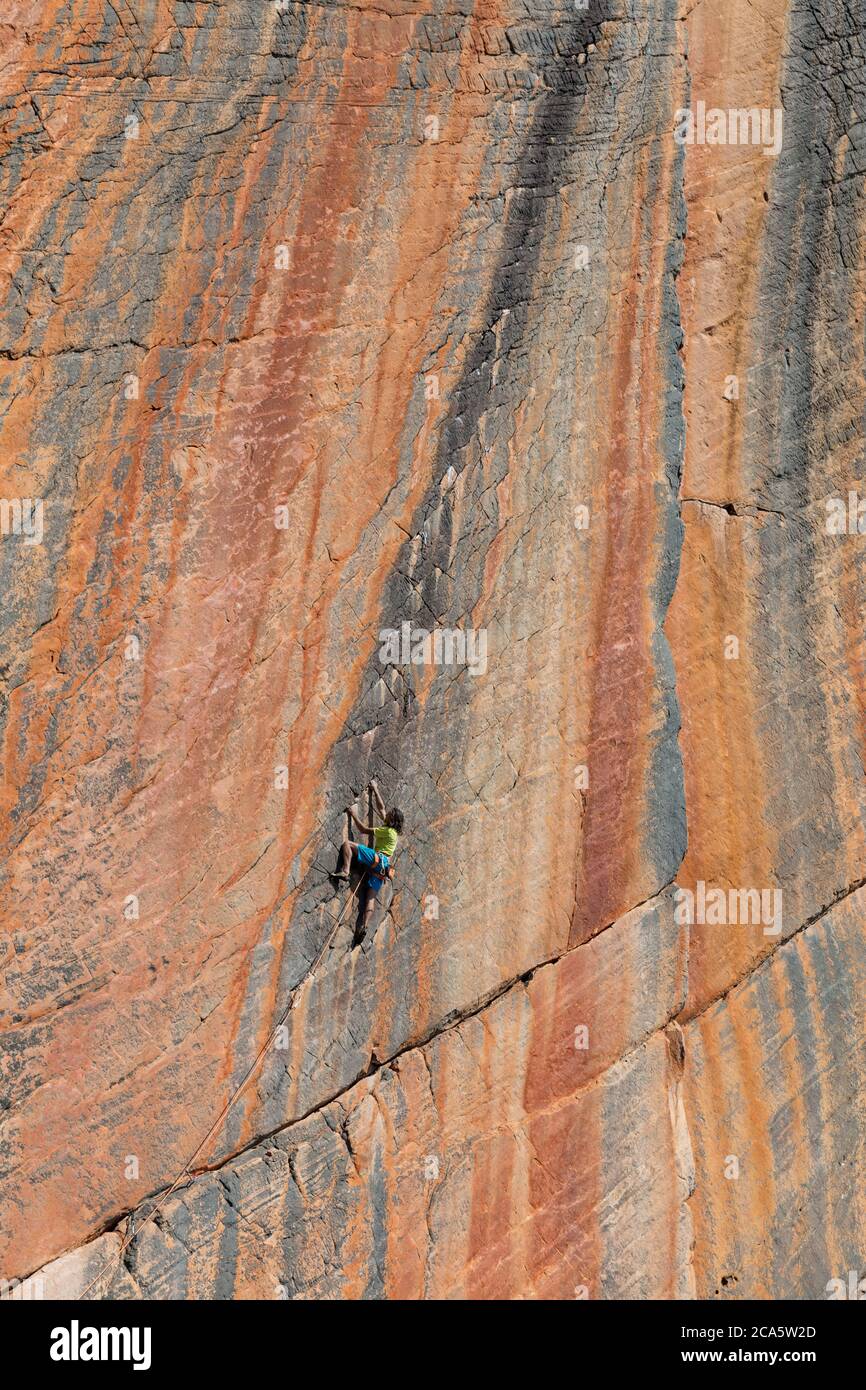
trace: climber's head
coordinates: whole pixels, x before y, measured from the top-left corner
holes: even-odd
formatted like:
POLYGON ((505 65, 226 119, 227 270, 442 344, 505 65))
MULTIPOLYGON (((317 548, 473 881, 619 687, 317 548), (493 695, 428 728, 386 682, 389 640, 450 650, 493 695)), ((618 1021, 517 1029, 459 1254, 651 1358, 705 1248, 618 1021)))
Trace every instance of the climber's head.
POLYGON ((403 813, 396 807, 388 811, 385 822, 388 827, 394 829, 398 834, 403 832, 404 819, 403 813))

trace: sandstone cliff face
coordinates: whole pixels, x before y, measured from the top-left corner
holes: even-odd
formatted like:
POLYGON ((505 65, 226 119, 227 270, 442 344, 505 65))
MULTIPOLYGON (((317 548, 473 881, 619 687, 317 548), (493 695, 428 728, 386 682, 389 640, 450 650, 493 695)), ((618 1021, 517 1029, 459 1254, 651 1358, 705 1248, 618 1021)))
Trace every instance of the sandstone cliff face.
POLYGON ((863 431, 862 32, 853 4, 688 7, 672 3, 278 4, 160 0, 129 6, 12 2, 2 66, 3 497, 44 499, 44 537, 3 536, 4 904, 0 1274, 15 1279, 40 1268, 48 1293, 157 1298, 811 1297, 863 1257, 865 1214, 855 1184, 863 1130, 864 804, 863 536, 827 534, 825 501, 859 485, 863 431), (341 909, 327 876, 352 803, 373 774, 407 817, 396 886, 359 951, 347 916, 273 1047, 267 1040, 341 909), (677 111, 700 99, 712 106, 785 108, 781 150, 677 143, 677 111), (782 891, 782 926, 683 923, 680 885, 782 891), (485 655, 473 664, 383 664, 380 633, 403 626, 484 633, 485 655), (264 1060, 183 1186, 143 1225, 265 1047, 264 1060))

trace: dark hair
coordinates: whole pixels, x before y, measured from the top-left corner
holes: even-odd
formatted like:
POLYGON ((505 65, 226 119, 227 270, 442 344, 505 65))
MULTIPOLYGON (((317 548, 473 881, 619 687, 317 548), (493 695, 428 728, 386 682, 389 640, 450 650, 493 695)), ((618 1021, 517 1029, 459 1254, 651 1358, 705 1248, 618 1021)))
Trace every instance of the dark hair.
POLYGON ((404 823, 403 813, 399 809, 395 807, 388 812, 386 819, 386 825, 402 834, 404 823))

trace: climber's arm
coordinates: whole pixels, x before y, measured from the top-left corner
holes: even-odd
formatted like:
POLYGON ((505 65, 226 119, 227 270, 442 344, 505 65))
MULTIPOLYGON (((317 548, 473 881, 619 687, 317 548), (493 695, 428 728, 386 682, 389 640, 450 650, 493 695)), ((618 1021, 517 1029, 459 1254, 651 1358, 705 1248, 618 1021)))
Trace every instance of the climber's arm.
POLYGON ((369 835, 374 833, 374 828, 364 825, 355 814, 351 807, 346 807, 346 812, 350 819, 355 825, 357 829, 360 833, 369 835))
POLYGON ((383 800, 380 794, 375 780, 370 781, 370 789, 372 793, 374 804, 377 814, 383 818, 386 816, 386 808, 383 800))

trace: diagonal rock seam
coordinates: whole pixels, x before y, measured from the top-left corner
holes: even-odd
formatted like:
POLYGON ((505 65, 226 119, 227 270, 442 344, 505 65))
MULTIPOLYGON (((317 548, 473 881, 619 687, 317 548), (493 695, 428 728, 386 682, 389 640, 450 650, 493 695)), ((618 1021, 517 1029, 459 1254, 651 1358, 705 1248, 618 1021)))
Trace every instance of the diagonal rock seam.
MULTIPOLYGON (((515 976, 464 1009, 450 1011, 436 1026, 401 1046, 385 1058, 378 1059, 373 1052, 369 1065, 337 1090, 323 1098, 303 1113, 272 1129, 257 1134, 212 1165, 205 1164, 192 1170, 189 1175, 190 1182, 209 1173, 218 1173, 236 1161, 239 1157, 275 1136, 301 1124, 339 1100, 361 1082, 380 1073, 406 1054, 422 1050, 433 1041, 483 1013, 515 988, 527 985, 536 974, 588 946, 618 924, 614 921, 588 941, 568 947, 515 976)), ((111 1217, 94 1230, 88 1240, 59 1251, 51 1259, 59 1258, 73 1250, 84 1249, 102 1236, 117 1230, 121 1223, 143 1206, 158 1201, 171 1185, 166 1184, 139 1198, 133 1206, 111 1217)), ((602 1080, 608 1070, 636 1051, 657 1031, 662 1031, 676 1017, 675 1013, 658 1028, 647 1033, 623 1054, 577 1089, 581 1091, 589 1090, 602 1080)), ((622 914, 618 921, 662 898, 672 884, 668 883, 649 898, 622 914)), ((38 1270, 32 1270, 25 1277, 30 1277, 38 1270)), ((177 1190, 182 1192, 188 1183, 177 1190)))
MULTIPOLYGON (((385 1070, 401 1057, 423 1049, 431 1042, 481 1014, 517 987, 528 984, 536 974, 591 944, 584 942, 552 956, 507 982, 484 999, 452 1015, 438 1027, 402 1047, 382 1060, 373 1059, 367 1069, 307 1111, 270 1131, 261 1133, 213 1165, 205 1165, 190 1172, 188 1182, 178 1189, 178 1196, 198 1178, 210 1174, 218 1174, 243 1155, 276 1136, 301 1124, 340 1100, 359 1083, 385 1070)), ((667 1034, 672 1061, 676 1061, 674 1087, 681 1087, 686 1067, 684 1025, 688 1026, 750 981, 803 933, 820 921, 840 904, 866 885, 865 877, 838 894, 822 911, 803 923, 735 982, 693 1014, 687 1015, 678 1010, 639 1038, 598 1073, 573 1091, 574 1095, 585 1093, 602 1084, 609 1071, 644 1048, 650 1039, 660 1033, 667 1034)), ((93 1232, 88 1240, 57 1252, 53 1259, 58 1259, 74 1250, 83 1250, 105 1235, 117 1232, 124 1222, 146 1204, 156 1202, 167 1189, 167 1185, 145 1196, 128 1209, 112 1217, 93 1232)), ((662 898, 673 885, 673 881, 650 898, 623 914, 623 918, 662 898)), ((45 1266, 41 1265, 19 1278, 31 1278, 45 1266)), ((158 1228, 162 1213, 154 1217, 158 1228)), ((123 1262, 126 1267, 128 1253, 124 1251, 123 1262)), ((617 923, 611 923, 603 931, 609 931, 617 923)), ((235 1202, 229 1202, 233 1209, 238 1210, 235 1202)), ((599 932, 592 942, 605 933, 599 932)))

